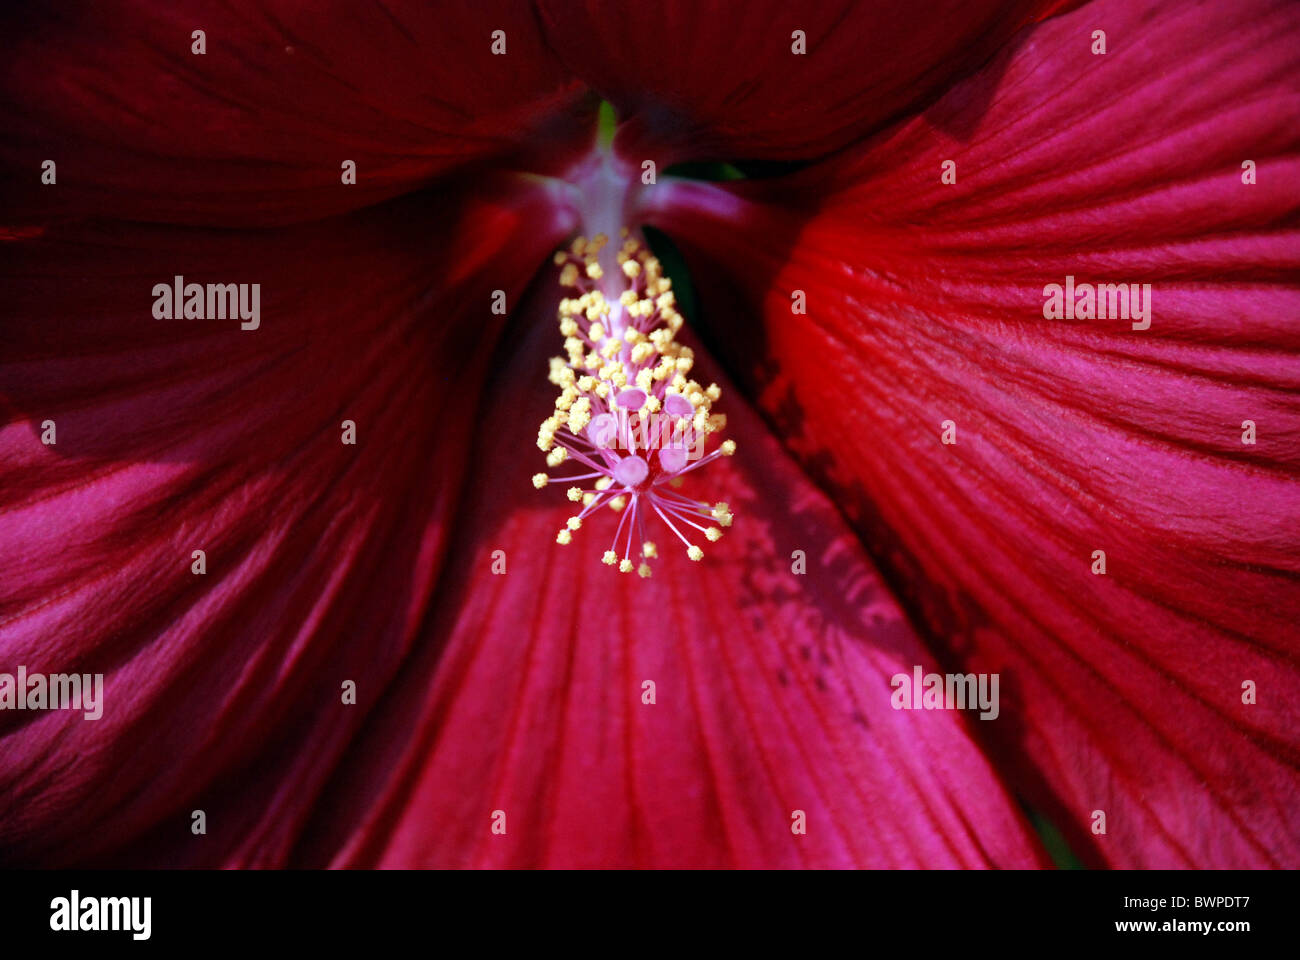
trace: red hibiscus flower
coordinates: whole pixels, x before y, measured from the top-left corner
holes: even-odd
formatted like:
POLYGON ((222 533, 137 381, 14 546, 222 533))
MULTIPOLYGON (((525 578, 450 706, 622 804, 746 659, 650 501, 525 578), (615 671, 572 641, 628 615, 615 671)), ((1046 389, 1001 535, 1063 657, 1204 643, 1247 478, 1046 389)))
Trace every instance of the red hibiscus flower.
POLYGON ((538 3, 270 5, 248 13, 187 3, 10 11, 3 26, 0 448, 0 858, 5 864, 443 866, 1033 866, 1051 863, 1034 821, 1051 821, 1086 864, 1119 866, 1296 866, 1300 861, 1297 623, 1300 619, 1300 294, 1300 8, 1286 3, 886 4, 538 3), (903 686, 927 675, 1000 679, 994 710, 944 710, 903 686), (98 715, 56 708, 55 684, 26 678, 104 675, 98 715), (675 449, 627 445, 634 427, 662 413, 675 449), (611 144, 597 132, 602 98, 620 120, 611 144), (674 176, 727 162, 737 180, 674 176))

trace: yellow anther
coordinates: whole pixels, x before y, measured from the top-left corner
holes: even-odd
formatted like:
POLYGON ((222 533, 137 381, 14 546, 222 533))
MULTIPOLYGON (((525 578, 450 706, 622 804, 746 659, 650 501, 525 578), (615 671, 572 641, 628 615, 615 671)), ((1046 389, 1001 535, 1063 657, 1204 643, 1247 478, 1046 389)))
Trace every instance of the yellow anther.
POLYGON ((642 553, 645 558, 657 558, 658 555, 657 548, 654 542, 650 541, 644 541, 642 547, 642 553))
POLYGON ((711 401, 718 401, 721 396, 721 389, 717 383, 711 383, 705 392, 711 401))
POLYGON ((581 528, 582 524, 581 518, 577 516, 571 516, 566 521, 566 525, 569 530, 575 531, 581 528))
POLYGON ((590 408, 590 401, 585 397, 581 397, 570 407, 568 424, 570 432, 577 434, 587 426, 591 419, 590 408))
POLYGON ((603 325, 597 321, 591 324, 589 332, 590 338, 594 343, 604 339, 605 335, 605 331, 603 325))
POLYGON ((730 439, 723 441, 719 448, 724 456, 733 456, 736 450, 736 444, 734 440, 730 439))
POLYGON ((653 572, 647 563, 642 562, 638 568, 637 571, 640 577, 645 578, 649 578, 653 572))
POLYGON ((603 272, 598 262, 589 262, 586 267, 586 275, 590 278, 596 280, 601 279, 603 272))
POLYGON ((635 278, 641 273, 641 266, 635 259, 626 259, 622 265, 623 272, 629 278, 635 278))
POLYGON ((612 484, 612 477, 604 476, 596 480, 594 485, 597 490, 603 491, 609 488, 612 484))
POLYGON ((533 475, 532 482, 535 488, 542 489, 547 485, 549 479, 547 474, 543 472, 540 472, 533 475))
POLYGON ((607 565, 613 565, 618 561, 617 554, 612 550, 607 550, 602 557, 602 562, 607 565))
POLYGON ((575 287, 578 282, 579 275, 577 265, 570 262, 562 268, 559 279, 561 285, 567 287, 575 287))
POLYGON ((716 527, 708 527, 705 532, 708 539, 712 542, 718 541, 722 535, 722 531, 716 527))
POLYGON ((700 561, 703 556, 703 550, 699 547, 695 545, 690 545, 687 552, 689 557, 692 561, 700 561))
POLYGON ((555 446, 547 455, 546 461, 548 466, 553 468, 558 466, 563 463, 567 456, 567 449, 561 446, 555 446))
POLYGON ((566 492, 567 496, 570 501, 577 502, 582 498, 583 491, 577 487, 570 487, 566 492))
POLYGON ((619 565, 620 572, 629 573, 634 569, 634 566, 630 559, 623 559, 619 565))
POLYGON ((556 542, 562 545, 566 545, 570 543, 572 539, 572 533, 567 529, 563 529, 556 535, 556 542))
POLYGON ((626 498, 621 495, 613 498, 609 503, 609 507, 616 512, 623 510, 626 505, 626 498))
POLYGON ((550 357, 549 362, 548 380, 558 386, 562 386, 571 380, 572 371, 561 357, 550 357))

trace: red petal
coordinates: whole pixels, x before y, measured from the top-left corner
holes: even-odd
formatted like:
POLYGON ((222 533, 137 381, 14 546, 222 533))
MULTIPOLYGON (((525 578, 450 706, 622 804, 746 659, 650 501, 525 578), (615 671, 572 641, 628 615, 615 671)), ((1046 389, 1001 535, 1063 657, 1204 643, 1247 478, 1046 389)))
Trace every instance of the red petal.
POLYGON ((764 405, 843 506, 934 632, 971 669, 1001 670, 1009 688, 1004 719, 992 726, 1022 785, 1059 812, 1068 834, 1094 861, 1126 866, 1300 864, 1299 620, 1300 616, 1300 424, 1299 305, 1300 130, 1292 120, 1300 103, 1300 9, 1292 5, 1151 6, 1102 1, 1037 29, 1027 43, 918 118, 882 135, 861 151, 794 180, 735 189, 660 187, 655 222, 674 232, 701 275, 718 285, 705 299, 715 338, 739 344, 735 362, 765 386, 764 405), (1151 282, 1155 317, 1145 332, 1122 320, 1043 320, 1043 287, 1071 274, 1081 282, 1151 282), (967 143, 944 133, 977 101, 991 104, 967 143), (760 302, 724 299, 726 287, 763 292, 760 302), (1091 31, 1105 28, 1110 52, 1091 55, 1091 31), (807 292, 808 315, 791 315, 791 290, 807 292), (940 184, 941 162, 956 160, 957 184, 940 184), (942 421, 956 421, 958 444, 940 444, 942 421), (1107 812, 1107 835, 1092 834, 1093 810, 1107 812), (1242 161, 1258 164, 1258 184, 1242 183, 1242 161), (1243 420, 1256 421, 1258 444, 1243 445, 1243 420), (1258 685, 1258 704, 1242 704, 1244 681, 1258 685), (1097 549, 1106 551, 1106 576, 1090 572, 1097 549))
POLYGON ((883 122, 922 105, 958 77, 980 65, 1021 27, 1063 5, 1055 0, 1004 2, 937 0, 903 6, 893 2, 791 2, 787 0, 756 0, 724 9, 681 0, 651 4, 612 4, 598 0, 576 3, 542 0, 540 7, 548 41, 573 71, 617 106, 629 125, 619 132, 618 148, 629 158, 651 158, 663 165, 682 160, 809 159, 823 156, 879 127, 883 122), (807 54, 794 54, 792 34, 803 30, 807 54))
POLYGON ((590 107, 572 120, 584 132, 552 131, 556 110, 572 111, 586 96, 545 46, 532 11, 508 0, 478 0, 472 5, 395 2, 341 5, 322 16, 307 5, 279 1, 252 7, 136 2, 104 8, 80 4, 76 11, 32 6, 10 13, 1 48, 6 70, 0 85, 0 124, 7 132, 0 150, 0 206, 12 220, 45 222, 50 215, 105 216, 200 224, 258 225, 324 217, 404 193, 455 167, 507 153, 530 141, 530 167, 547 168, 589 143, 590 107), (42 162, 51 159, 57 164, 57 184, 41 185, 42 162), (506 31, 506 55, 492 54, 492 32, 506 31), (192 31, 205 31, 206 54, 192 54, 192 31), (356 162, 356 185, 343 185, 342 163, 356 162))
POLYGON ((1036 863, 1032 837, 955 714, 895 712, 890 705, 890 675, 930 661, 832 505, 814 491, 734 392, 724 392, 723 405, 742 452, 695 474, 698 495, 728 499, 738 516, 728 535, 694 564, 655 531, 662 555, 652 580, 620 574, 598 562, 614 530, 613 512, 589 519, 568 547, 554 541, 572 507, 554 487, 538 493, 528 481, 543 460, 534 443, 537 423, 552 410, 553 395, 540 376, 547 350, 560 340, 548 310, 492 387, 453 575, 441 587, 432 633, 446 642, 405 673, 404 690, 340 769, 337 799, 323 804, 306 861, 333 853, 340 829, 351 828, 354 839, 336 862, 390 866, 1022 866, 1036 863), (791 573, 791 552, 806 550, 808 574, 791 573), (808 815, 807 836, 791 834, 795 809, 808 815), (490 832, 494 810, 505 810, 507 834, 490 832), (506 574, 491 574, 495 549, 506 552, 506 574), (646 679, 656 683, 656 704, 641 702, 646 679))
POLYGON ((478 393, 501 323, 490 311, 493 288, 505 289, 511 307, 537 264, 572 225, 554 216, 544 191, 404 201, 324 224, 245 235, 154 227, 70 228, 12 244, 2 272, 13 320, 0 374, 0 396, 17 412, 0 434, 0 670, 106 673, 103 718, 93 722, 63 711, 0 714, 0 861, 50 865, 91 860, 238 865, 281 862, 324 777, 410 649, 444 556, 448 514, 459 491, 478 393), (196 282, 260 282, 261 328, 242 332, 238 320, 153 320, 150 288, 177 272, 196 282), (207 812, 208 835, 194 838, 188 830, 191 809, 207 812), (56 445, 41 445, 44 419, 56 421, 56 445), (356 422, 357 445, 341 444, 344 419, 356 422), (206 550, 206 576, 190 572, 195 549, 206 550), (342 705, 341 684, 357 684, 356 706, 342 705))

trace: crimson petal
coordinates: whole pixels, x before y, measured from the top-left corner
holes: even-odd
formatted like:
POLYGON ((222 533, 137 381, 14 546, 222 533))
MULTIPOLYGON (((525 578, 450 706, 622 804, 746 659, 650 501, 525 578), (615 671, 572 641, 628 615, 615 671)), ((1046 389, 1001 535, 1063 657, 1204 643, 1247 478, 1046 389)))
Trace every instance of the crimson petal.
POLYGON ((994 725, 1003 755, 1024 791, 1059 814, 1067 833, 1091 861, 1123 866, 1300 864, 1300 658, 1300 482, 1300 337, 1295 319, 1300 307, 1300 127, 1300 7, 1263 2, 1199 7, 1104 1, 1038 27, 1023 45, 917 118, 887 131, 857 151, 787 182, 737 187, 662 185, 652 219, 674 233, 712 290, 714 336, 743 345, 734 360, 764 392, 764 410, 785 427, 933 632, 969 668, 1002 671, 1009 681, 1008 723, 994 725), (1145 331, 1126 320, 1044 320, 1045 285, 1084 282, 1152 283, 1153 320, 1145 331), (976 101, 990 104, 969 142, 954 141, 944 130, 976 101), (719 310, 731 289, 763 291, 734 311, 719 310), (807 293, 807 315, 792 314, 792 290, 807 293), (1095 29, 1107 31, 1108 53, 1093 55, 1095 29), (955 160, 956 184, 941 183, 943 161, 955 160), (944 420, 956 424, 956 445, 940 442, 944 420), (1107 833, 1093 833, 1094 810, 1107 813, 1107 833), (1095 550, 1105 551, 1106 575, 1093 574, 1095 550))
POLYGON ((355 3, 331 5, 325 16, 308 4, 282 0, 250 6, 143 2, 14 8, 0 27, 4 72, 0 87, 0 124, 7 132, 0 149, 0 207, 12 221, 45 223, 52 216, 120 216, 128 219, 229 226, 280 224, 341 213, 407 192, 458 167, 530 148, 526 166, 548 171, 587 144, 592 112, 588 95, 546 48, 531 10, 508 0, 476 0, 475 4, 355 3), (56 184, 42 185, 42 163, 56 162, 56 184), (344 185, 343 162, 356 163, 356 185, 344 185), (505 32, 505 55, 492 53, 494 30, 505 32), (193 54, 193 31, 204 31, 206 53, 193 54))
POLYGON ((0 394, 11 412, 0 439, 0 670, 106 673, 102 720, 64 712, 0 714, 0 861, 48 865, 76 862, 254 865, 281 863, 319 787, 414 643, 441 565, 473 427, 471 417, 502 320, 492 313, 493 289, 504 289, 509 304, 571 223, 556 214, 546 189, 530 185, 477 194, 458 189, 456 203, 425 195, 320 224, 242 235, 172 227, 68 226, 10 244, 2 272, 11 307, 0 394), (259 281, 262 291, 260 328, 241 331, 239 320, 152 319, 150 287, 182 270, 187 281, 259 281), (190 834, 190 810, 207 812, 207 835, 190 834), (356 683, 356 706, 343 704, 343 682, 356 683), (206 552, 206 574, 192 572, 196 548, 206 552), (356 445, 342 443, 345 419, 356 425, 356 445), (42 445, 45 420, 55 423, 54 445, 42 445))
POLYGON ((538 375, 548 348, 559 344, 551 300, 541 296, 544 313, 491 386, 453 566, 440 589, 431 631, 439 640, 353 750, 298 856, 304 862, 411 867, 830 866, 1030 866, 1039 862, 1035 841, 957 715, 892 710, 890 676, 931 662, 833 506, 812 488, 738 396, 723 386, 730 432, 742 438, 739 454, 694 474, 685 494, 728 499, 738 517, 726 536, 694 564, 666 530, 654 531, 661 558, 651 580, 620 573, 599 561, 614 528, 613 512, 591 517, 567 547, 554 541, 572 507, 555 487, 538 493, 528 479, 543 460, 535 445, 536 424, 553 409, 551 392, 538 375), (791 833, 795 810, 807 814, 807 836, 791 833), (807 575, 793 574, 791 554, 806 551, 807 575), (493 812, 504 811, 506 834, 492 834, 493 812), (492 573, 497 550, 505 551, 505 573, 492 573), (642 701, 647 679, 655 683, 655 704, 642 701), (343 852, 335 852, 340 833, 352 837, 343 852))
POLYGON ((686 2, 615 4, 598 1, 541 0, 539 5, 547 39, 570 69, 617 106, 626 122, 616 144, 625 157, 668 164, 678 161, 716 159, 807 160, 827 155, 906 111, 923 105, 955 79, 980 65, 1019 29, 1065 5, 1058 0, 1002 2, 931 0, 921 3, 759 0, 738 4, 686 2), (803 32, 807 53, 795 54, 795 30, 803 32))

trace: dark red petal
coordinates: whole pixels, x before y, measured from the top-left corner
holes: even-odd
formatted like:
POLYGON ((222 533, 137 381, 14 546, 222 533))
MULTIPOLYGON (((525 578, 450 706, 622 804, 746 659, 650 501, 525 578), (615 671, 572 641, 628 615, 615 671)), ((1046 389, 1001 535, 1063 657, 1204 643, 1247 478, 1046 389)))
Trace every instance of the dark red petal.
POLYGON ((1064 5, 1056 0, 1001 2, 927 0, 923 3, 764 0, 728 5, 672 0, 661 3, 612 4, 598 0, 541 0, 540 7, 548 41, 573 72, 617 106, 627 123, 616 144, 626 157, 666 164, 682 160, 809 159, 820 157, 878 128, 884 122, 922 106, 955 79, 980 65, 1022 27, 1064 5), (806 54, 794 54, 792 34, 800 29, 806 37, 806 54))
POLYGON ((479 390, 503 319, 491 312, 493 289, 503 289, 512 308, 536 265, 572 225, 554 215, 545 191, 531 187, 483 196, 456 190, 457 201, 413 198, 321 224, 245 235, 161 227, 67 228, 9 244, 2 269, 8 305, 0 393, 11 414, 0 433, 0 671, 105 673, 105 713, 94 722, 66 712, 0 712, 0 862, 54 864, 94 861, 240 865, 281 863, 321 783, 411 648, 444 558, 448 520, 463 479, 479 390), (243 332, 239 320, 152 319, 151 287, 179 272, 192 282, 260 282, 261 328, 243 332), (192 809, 208 813, 207 836, 190 834, 192 809), (356 422, 356 446, 342 444, 342 421, 356 422), (206 550, 206 575, 191 572, 195 549, 206 550), (342 683, 356 683, 356 707, 342 704, 342 683), (42 445, 42 423, 54 420, 56 445, 42 445))
POLYGON ((0 207, 12 222, 46 222, 50 216, 121 216, 129 219, 228 225, 282 223, 344 212, 406 192, 453 168, 515 151, 527 142, 530 168, 547 168, 589 142, 590 112, 586 97, 544 44, 531 9, 508 0, 433 5, 405 0, 334 5, 326 14, 302 3, 275 0, 255 5, 132 2, 59 8, 31 5, 10 12, 1 28, 0 125, 6 134, 0 146, 0 207), (42 162, 56 161, 57 184, 41 185, 42 162), (357 165, 355 186, 343 185, 342 164, 349 159, 357 165), (192 54, 192 31, 205 31, 206 54, 192 54), (492 32, 506 33, 506 55, 492 54, 492 32), (555 128, 580 107, 571 127, 555 128))
POLYGON ((950 94, 926 115, 881 135, 860 151, 792 181, 731 189, 661 185, 654 220, 675 234, 702 279, 713 336, 737 345, 736 362, 763 391, 763 405, 847 512, 934 633, 970 668, 1002 671, 1008 704, 994 731, 1023 788, 1056 809, 1068 834, 1093 861, 1125 866, 1300 865, 1300 661, 1300 362, 1300 126, 1300 7, 1265 3, 1168 7, 1101 1, 1036 29, 1026 44, 950 94), (1072 275, 1082 282, 1152 283, 1151 329, 1134 331, 1129 320, 1044 320, 1044 287, 1072 275), (991 104, 966 143, 945 133, 976 101, 991 104), (1093 56, 1091 31, 1105 28, 1109 53, 1093 56), (791 314, 792 290, 806 291, 808 315, 791 314), (956 160, 957 184, 940 183, 942 161, 956 160), (957 445, 939 442, 945 420, 956 422, 957 445), (1093 575, 1093 550, 1106 551, 1107 575, 1093 575), (1258 184, 1242 183, 1244 160, 1258 164, 1258 184), (1243 445, 1243 421, 1255 421, 1259 442, 1243 445), (1105 836, 1090 831, 1096 809, 1108 816, 1105 836), (1244 682, 1257 685, 1258 704, 1243 704, 1244 682), (754 291, 728 303, 726 289, 754 291))
POLYGON ((618 518, 611 510, 589 519, 566 547, 554 538, 573 508, 555 486, 539 493, 528 480, 544 459, 535 446, 536 424, 552 410, 553 391, 541 376, 547 351, 560 343, 545 294, 546 314, 495 380, 476 452, 465 521, 431 626, 441 646, 404 675, 404 690, 351 753, 301 855, 307 863, 333 855, 341 864, 405 866, 1020 866, 1036 864, 1035 843, 957 715, 891 710, 889 676, 931 662, 833 506, 814 490, 733 392, 722 398, 741 452, 692 475, 698 496, 728 500, 738 515, 727 536, 693 564, 664 528, 653 530, 662 555, 649 581, 600 564, 618 518), (793 550, 807 551, 807 575, 792 574, 793 550), (796 809, 809 818, 806 837, 790 831, 796 809), (490 832, 495 810, 505 811, 507 834, 490 832), (506 573, 492 574, 495 550, 506 551, 506 573), (656 704, 641 702, 645 680, 656 683, 656 704), (339 832, 348 829, 352 842, 336 853, 339 832))

